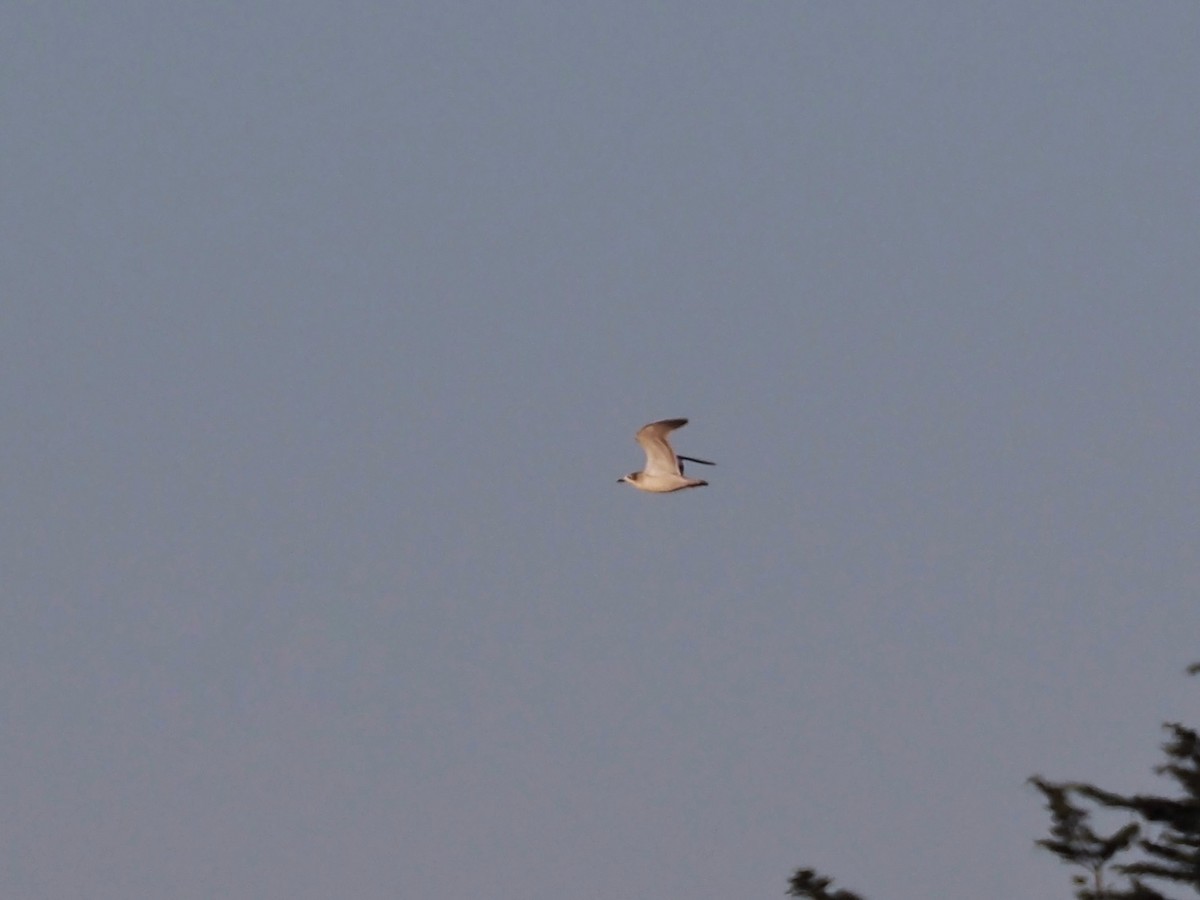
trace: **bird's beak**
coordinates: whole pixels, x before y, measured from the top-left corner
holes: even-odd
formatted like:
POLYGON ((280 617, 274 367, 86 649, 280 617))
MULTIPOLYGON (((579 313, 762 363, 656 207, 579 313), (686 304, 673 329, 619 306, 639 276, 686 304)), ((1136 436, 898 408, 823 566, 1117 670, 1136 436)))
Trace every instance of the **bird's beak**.
POLYGON ((615 483, 622 483, 626 481, 626 477, 622 477, 616 480, 618 481, 615 483))

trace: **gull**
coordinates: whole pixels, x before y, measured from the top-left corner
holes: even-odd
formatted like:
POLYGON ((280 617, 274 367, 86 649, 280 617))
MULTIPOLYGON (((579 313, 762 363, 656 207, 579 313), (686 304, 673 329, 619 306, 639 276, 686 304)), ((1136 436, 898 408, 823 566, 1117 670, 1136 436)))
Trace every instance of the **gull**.
POLYGON ((646 425, 636 433, 636 440, 646 453, 646 463, 643 471, 631 473, 619 479, 618 483, 624 482, 642 491, 660 493, 671 492, 693 487, 706 486, 709 482, 699 479, 689 478, 684 475, 683 460, 711 466, 716 463, 694 458, 676 455, 666 436, 671 432, 687 424, 688 419, 667 419, 646 425))

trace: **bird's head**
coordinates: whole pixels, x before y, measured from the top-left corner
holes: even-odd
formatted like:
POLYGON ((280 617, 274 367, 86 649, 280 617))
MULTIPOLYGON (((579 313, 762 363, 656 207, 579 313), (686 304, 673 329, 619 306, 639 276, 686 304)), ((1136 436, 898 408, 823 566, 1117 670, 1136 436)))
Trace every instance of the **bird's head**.
POLYGON ((616 483, 623 483, 636 484, 639 480, 642 474, 641 472, 633 472, 618 479, 616 483))

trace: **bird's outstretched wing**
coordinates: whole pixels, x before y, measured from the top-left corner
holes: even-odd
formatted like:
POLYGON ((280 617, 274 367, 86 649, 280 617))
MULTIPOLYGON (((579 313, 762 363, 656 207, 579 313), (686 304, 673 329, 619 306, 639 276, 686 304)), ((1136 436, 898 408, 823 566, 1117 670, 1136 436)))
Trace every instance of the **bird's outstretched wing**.
POLYGON ((646 425, 637 432, 636 439, 646 454, 645 474, 652 475, 682 474, 679 459, 674 452, 667 438, 669 433, 687 424, 688 419, 668 419, 646 425))
POLYGON ((686 474, 685 471, 684 461, 688 461, 710 466, 715 466, 716 464, 712 462, 681 455, 677 455, 676 459, 678 460, 679 473, 682 475, 686 474))

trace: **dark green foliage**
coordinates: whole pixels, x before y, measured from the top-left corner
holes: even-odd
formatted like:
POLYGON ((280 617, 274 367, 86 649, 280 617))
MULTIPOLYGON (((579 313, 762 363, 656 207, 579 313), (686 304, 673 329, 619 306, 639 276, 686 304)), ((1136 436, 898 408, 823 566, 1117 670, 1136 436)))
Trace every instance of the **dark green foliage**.
POLYGON ((1126 797, 1088 785, 1078 786, 1079 793, 1103 806, 1127 810, 1156 827, 1152 835, 1137 843, 1145 855, 1141 860, 1121 866, 1121 871, 1131 876, 1158 879, 1190 887, 1200 894, 1200 734, 1177 723, 1165 725, 1171 736, 1162 747, 1169 760, 1155 770, 1160 774, 1169 777, 1181 791, 1181 796, 1134 795, 1126 797))
POLYGON ((811 869, 802 869, 795 872, 789 884, 788 895, 813 900, 863 900, 860 896, 845 890, 837 890, 831 893, 826 890, 832 884, 832 879, 821 876, 811 869))
MULTIPOLYGON (((1176 796, 1146 795, 1122 795, 1085 783, 1052 783, 1036 777, 1030 780, 1043 794, 1052 818, 1051 837, 1036 841, 1038 845, 1090 873, 1090 879, 1076 878, 1079 900, 1175 900, 1145 883, 1147 879, 1190 888, 1193 894, 1200 894, 1200 734, 1178 723, 1166 724, 1170 736, 1162 748, 1168 760, 1154 771, 1169 778, 1178 792, 1176 796), (1135 820, 1109 836, 1099 835, 1092 831, 1084 804, 1127 812, 1135 820), (1126 883, 1117 888, 1104 883, 1105 868, 1123 877, 1126 883)), ((1188 667, 1189 674, 1200 674, 1200 662, 1188 667)))
MULTIPOLYGON (((1036 844, 1087 873, 1073 878, 1077 900, 1182 900, 1159 892, 1157 885, 1188 889, 1188 897, 1200 896, 1200 732, 1175 722, 1164 726, 1170 735, 1162 747, 1167 761, 1154 770, 1172 782, 1176 796, 1118 794, 1090 784, 1075 782, 1054 783, 1037 776, 1029 780, 1041 792, 1051 817, 1050 836, 1037 840, 1036 844), (1100 808, 1125 812, 1131 820, 1110 834, 1096 833, 1091 824, 1091 813, 1100 808)), ((810 869, 796 870, 789 883, 788 895, 813 900, 862 900, 860 896, 845 890, 829 891, 832 881, 810 869)), ((1188 667, 1188 675, 1200 674, 1200 661, 1188 667)))
POLYGON ((1038 840, 1037 844, 1053 853, 1065 862, 1082 867, 1089 872, 1090 878, 1076 877, 1077 890, 1075 895, 1082 900, 1097 900, 1108 895, 1105 889, 1104 868, 1116 854, 1129 848, 1141 830, 1137 823, 1131 823, 1108 836, 1099 835, 1090 827, 1088 811, 1072 802, 1071 794, 1079 788, 1075 785, 1050 783, 1035 775, 1030 781, 1043 795, 1052 820, 1051 837, 1038 840))

